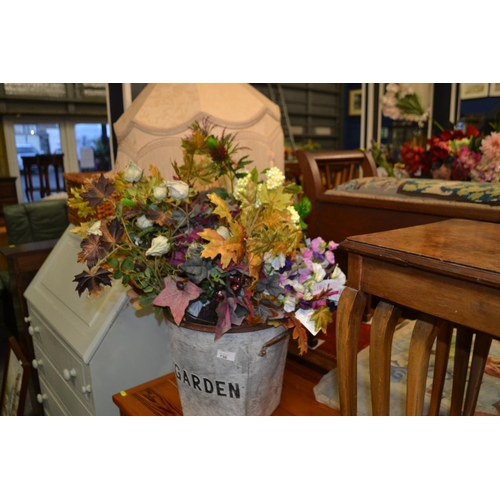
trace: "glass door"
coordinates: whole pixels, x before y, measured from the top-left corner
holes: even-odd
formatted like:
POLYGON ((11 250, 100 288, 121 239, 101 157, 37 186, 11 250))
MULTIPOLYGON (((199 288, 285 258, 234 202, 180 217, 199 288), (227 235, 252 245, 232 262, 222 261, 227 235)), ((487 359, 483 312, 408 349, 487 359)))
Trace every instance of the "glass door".
POLYGON ((100 123, 86 123, 83 122, 74 124, 74 133, 79 169, 82 172, 95 171, 104 171, 111 170, 110 141, 110 130, 108 124, 100 123))
MULTIPOLYGON (((60 124, 55 122, 41 121, 33 121, 27 122, 14 121, 12 127, 14 134, 14 141, 16 152, 16 166, 18 170, 18 175, 21 186, 22 195, 19 199, 24 202, 40 200, 44 195, 44 191, 43 186, 48 183, 53 188, 57 185, 55 168, 47 168, 48 180, 44 180, 43 173, 39 164, 39 159, 40 155, 53 155, 62 154, 60 124)), ((59 182, 62 191, 64 185, 60 180, 59 182)))

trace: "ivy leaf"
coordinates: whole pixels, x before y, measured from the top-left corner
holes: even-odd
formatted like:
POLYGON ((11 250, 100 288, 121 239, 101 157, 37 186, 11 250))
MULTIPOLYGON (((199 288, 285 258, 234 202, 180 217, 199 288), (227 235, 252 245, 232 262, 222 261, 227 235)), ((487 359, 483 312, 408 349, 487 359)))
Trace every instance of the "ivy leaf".
POLYGON ((208 277, 208 263, 199 256, 194 256, 188 260, 183 264, 179 266, 182 269, 188 274, 194 283, 198 284, 202 281, 208 277))
POLYGON ((258 292, 262 292, 266 291, 270 294, 276 297, 280 295, 285 293, 285 290, 280 286, 279 281, 279 274, 274 274, 269 277, 259 280, 256 284, 256 288, 258 292))
POLYGON ((234 221, 230 226, 231 235, 227 239, 222 236, 213 229, 207 228, 198 234, 210 243, 205 245, 201 255, 202 257, 214 259, 220 254, 221 258, 221 268, 226 269, 232 261, 237 264, 242 260, 245 254, 244 235, 244 230, 242 225, 234 221))
POLYGON ((112 286, 111 277, 111 272, 103 268, 99 268, 94 272, 85 271, 75 276, 74 282, 78 282, 76 289, 80 297, 85 290, 88 290, 90 295, 97 296, 103 286, 112 286))
POLYGON ((99 235, 90 235, 80 243, 82 250, 79 254, 78 252, 78 257, 77 262, 82 263, 87 263, 90 269, 95 266, 97 262, 106 257, 107 253, 106 249, 101 245, 101 241, 99 235))
POLYGON ((224 292, 224 299, 217 305, 216 312, 218 319, 216 326, 215 340, 218 340, 225 333, 231 328, 231 305, 227 298, 226 294, 224 292))
POLYGON ((158 211, 159 210, 149 209, 145 214, 148 219, 154 222, 163 227, 164 226, 170 227, 177 223, 175 219, 166 213, 158 211))
POLYGON ((153 305, 161 307, 169 307, 176 325, 180 325, 185 313, 185 311, 191 301, 199 297, 204 290, 189 280, 185 282, 180 280, 169 277, 163 279, 165 287, 153 301, 153 305))
POLYGON ((124 230, 118 218, 114 218, 111 222, 106 222, 105 224, 101 224, 101 228, 102 235, 101 239, 103 247, 109 252, 114 249, 121 244, 122 239, 124 232, 124 230))
POLYGON ((87 181, 86 184, 87 192, 80 195, 84 200, 89 202, 89 205, 93 207, 101 205, 106 199, 111 197, 114 191, 114 187, 105 176, 102 172, 98 180, 87 181))

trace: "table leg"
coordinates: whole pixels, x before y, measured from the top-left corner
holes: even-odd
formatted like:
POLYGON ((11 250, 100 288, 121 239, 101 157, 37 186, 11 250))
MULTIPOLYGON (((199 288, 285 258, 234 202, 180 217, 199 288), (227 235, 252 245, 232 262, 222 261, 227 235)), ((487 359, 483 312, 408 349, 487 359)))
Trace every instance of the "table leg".
POLYGON ((422 313, 416 321, 411 338, 409 350, 407 387, 406 414, 409 416, 423 415, 424 400, 429 360, 432 347, 438 333, 445 327, 444 320, 422 313))
POLYGON ((431 398, 429 409, 429 416, 437 416, 439 413, 446 376, 453 331, 453 325, 446 321, 443 325, 443 330, 439 331, 437 337, 437 342, 433 378, 431 398))
POLYGON ((464 416, 474 416, 476 405, 488 356, 492 341, 492 336, 480 332, 476 332, 473 355, 469 377, 469 379, 463 413, 464 416))
POLYGON ((373 316, 370 334, 370 356, 369 360, 370 368, 370 379, 372 403, 372 412, 374 416, 390 415, 390 382, 391 360, 392 343, 394 331, 402 311, 397 305, 381 300, 377 306, 373 316))
POLYGON ((337 364, 339 384, 339 391, 340 411, 341 415, 348 416, 356 415, 357 411, 357 352, 359 333, 362 318, 365 308, 367 300, 366 293, 346 287, 342 293, 339 302, 336 317, 336 332, 337 364))
POLYGON ((450 416, 458 416, 462 414, 462 409, 464 398, 469 359, 470 357, 473 334, 469 328, 463 326, 457 325, 457 329, 455 349, 455 356, 453 372, 453 376, 452 391, 450 409, 450 416))

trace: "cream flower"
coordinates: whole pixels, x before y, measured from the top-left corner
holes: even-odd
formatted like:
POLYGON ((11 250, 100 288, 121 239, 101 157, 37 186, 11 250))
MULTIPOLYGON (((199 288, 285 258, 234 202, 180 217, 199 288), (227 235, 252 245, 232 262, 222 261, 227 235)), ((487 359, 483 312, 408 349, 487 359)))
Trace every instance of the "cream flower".
POLYGON ((161 201, 166 198, 167 194, 167 190, 166 186, 161 185, 163 186, 155 186, 153 189, 153 194, 156 200, 161 201))
POLYGON ((275 189, 283 185, 285 180, 285 176, 278 167, 271 167, 267 173, 267 179, 266 184, 268 189, 275 189))
POLYGON ((95 235, 102 236, 102 232, 100 229, 101 223, 100 219, 93 224, 93 225, 86 229, 87 234, 91 235, 95 235))
POLYGON ((142 215, 137 219, 136 224, 140 229, 144 229, 153 226, 153 222, 148 219, 147 219, 145 215, 142 215))
POLYGON ((287 209, 291 216, 291 219, 292 223, 296 224, 296 225, 300 223, 300 216, 296 210, 293 206, 288 206, 287 209))
POLYGON ((169 188, 170 194, 174 199, 179 200, 185 199, 189 193, 189 185, 182 181, 167 181, 166 184, 169 188))
POLYGON ((217 233, 225 239, 229 238, 231 235, 227 227, 223 226, 219 226, 216 230, 217 233))
POLYGON ((156 237, 152 239, 151 247, 145 252, 146 256, 160 256, 165 254, 171 249, 171 244, 167 237, 161 235, 156 237))
POLYGON ((124 170, 124 177, 127 182, 137 182, 141 179, 143 174, 143 170, 141 169, 135 164, 131 161, 130 161, 126 168, 124 170))

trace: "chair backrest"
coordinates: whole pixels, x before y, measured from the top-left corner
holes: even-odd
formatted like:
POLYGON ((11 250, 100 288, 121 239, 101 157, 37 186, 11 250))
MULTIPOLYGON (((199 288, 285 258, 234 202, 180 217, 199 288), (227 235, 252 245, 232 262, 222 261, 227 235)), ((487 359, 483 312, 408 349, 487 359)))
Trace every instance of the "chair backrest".
POLYGON ((326 191, 334 188, 347 181, 362 177, 378 177, 377 168, 375 163, 371 154, 361 149, 356 150, 324 151, 309 151, 299 150, 296 154, 302 174, 303 191, 312 204, 311 212, 307 220, 309 222, 316 221, 316 217, 321 214, 316 214, 316 202, 321 195, 326 191))
POLYGON ((15 245, 26 243, 56 239, 60 237, 69 224, 67 201, 64 197, 60 199, 45 200, 14 205, 9 205, 4 207, 4 214, 7 233, 7 237, 9 245, 15 245))

